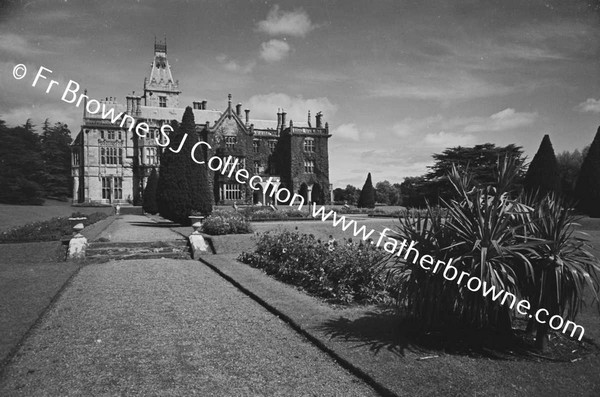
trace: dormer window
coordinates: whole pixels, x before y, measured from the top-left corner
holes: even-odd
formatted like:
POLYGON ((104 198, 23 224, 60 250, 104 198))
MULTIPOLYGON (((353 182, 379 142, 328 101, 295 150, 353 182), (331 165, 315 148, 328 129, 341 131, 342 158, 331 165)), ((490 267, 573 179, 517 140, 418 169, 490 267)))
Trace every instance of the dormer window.
POLYGON ((226 148, 229 149, 233 149, 235 145, 237 142, 237 137, 235 136, 226 136, 225 139, 226 148))

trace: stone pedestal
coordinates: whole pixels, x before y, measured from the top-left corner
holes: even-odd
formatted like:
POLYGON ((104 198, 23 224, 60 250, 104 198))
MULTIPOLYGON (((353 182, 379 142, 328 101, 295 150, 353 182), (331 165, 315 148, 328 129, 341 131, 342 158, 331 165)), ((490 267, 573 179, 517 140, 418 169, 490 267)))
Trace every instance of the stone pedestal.
POLYGON ((70 260, 83 259, 85 258, 85 253, 88 243, 87 238, 83 236, 80 232, 85 227, 81 222, 73 227, 75 234, 69 243, 69 246, 67 258, 70 260))
POLYGON ((200 255, 204 253, 208 253, 209 247, 206 241, 202 235, 199 232, 195 231, 189 236, 189 240, 192 251, 192 255, 193 259, 198 259, 200 255))

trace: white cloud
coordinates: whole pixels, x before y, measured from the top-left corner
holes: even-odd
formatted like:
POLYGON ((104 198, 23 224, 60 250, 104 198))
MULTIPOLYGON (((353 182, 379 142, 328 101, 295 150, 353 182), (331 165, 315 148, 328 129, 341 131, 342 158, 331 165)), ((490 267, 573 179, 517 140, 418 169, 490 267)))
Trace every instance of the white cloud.
POLYGON ((251 109, 251 117, 255 118, 272 119, 276 119, 277 109, 282 108, 287 112, 287 120, 293 120, 296 122, 306 123, 308 111, 311 110, 311 114, 315 115, 318 111, 322 111, 323 115, 323 122, 325 123, 329 117, 337 111, 338 107, 325 97, 304 99, 302 96, 290 97, 289 95, 281 93, 271 93, 263 95, 254 95, 248 101, 248 108, 251 109))
POLYGON ((395 135, 401 137, 406 137, 410 136, 414 133, 426 129, 430 128, 440 122, 443 118, 439 115, 420 119, 406 118, 401 121, 396 123, 392 126, 392 130, 395 135))
POLYGON ((537 112, 527 113, 529 112, 517 112, 511 108, 507 108, 484 119, 469 124, 465 126, 464 131, 469 133, 474 132, 495 132, 515 129, 516 128, 525 126, 531 124, 537 120, 538 116, 537 112))
POLYGON ((29 41, 24 37, 16 34, 10 33, 5 33, 0 35, 0 51, 5 51, 10 53, 14 53, 20 55, 33 55, 40 54, 48 52, 36 46, 31 45, 29 41))
POLYGON ((36 130, 40 129, 42 124, 47 117, 52 125, 56 122, 61 122, 67 124, 73 136, 79 132, 79 127, 81 123, 81 118, 82 112, 80 108, 64 106, 60 103, 56 104, 51 103, 38 106, 33 105, 16 107, 4 112, 0 112, 0 119, 5 120, 8 126, 24 125, 27 119, 31 119, 34 125, 36 130))
POLYGON ((282 35, 288 35, 298 37, 303 37, 315 28, 305 10, 299 9, 292 11, 280 11, 278 5, 274 5, 269 12, 266 19, 258 22, 258 30, 273 36, 282 35))
POLYGON ((448 133, 444 131, 440 131, 439 133, 432 133, 425 135, 424 142, 433 146, 446 147, 460 146, 473 144, 476 138, 472 135, 466 134, 448 133))
POLYGON ((575 110, 584 113, 588 112, 595 113, 600 113, 600 99, 588 98, 587 100, 579 104, 575 107, 575 110))
POLYGON ((256 61, 249 61, 243 64, 231 59, 224 54, 219 54, 216 58, 218 62, 222 64, 225 70, 236 73, 247 74, 253 71, 253 70, 256 65, 256 61))
POLYGON ((360 139, 360 132, 354 123, 346 123, 348 124, 343 124, 339 126, 333 130, 332 135, 334 138, 337 137, 350 140, 357 141, 360 139))
POLYGON ((260 54, 261 58, 268 62, 275 62, 279 61, 283 59, 288 55, 290 51, 290 47, 285 41, 273 39, 266 42, 262 42, 261 47, 260 54))

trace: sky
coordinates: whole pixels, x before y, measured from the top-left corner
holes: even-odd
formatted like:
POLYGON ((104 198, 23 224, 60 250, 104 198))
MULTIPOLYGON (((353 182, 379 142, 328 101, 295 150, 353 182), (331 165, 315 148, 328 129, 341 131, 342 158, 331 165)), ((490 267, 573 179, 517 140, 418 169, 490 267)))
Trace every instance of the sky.
POLYGON ((62 89, 45 93, 47 82, 31 87, 34 75, 41 65, 49 69, 62 88, 70 79, 79 83, 92 98, 115 97, 124 104, 126 94, 143 93, 143 80, 149 73, 155 37, 167 39, 169 63, 182 91, 180 105, 188 105, 197 100, 208 100, 208 109, 225 110, 228 94, 251 110, 251 117, 276 119, 277 108, 285 108, 289 119, 305 121, 309 110, 313 115, 321 110, 333 136, 329 140, 330 180, 336 188, 351 184, 361 188, 369 171, 374 181, 402 182, 405 177, 424 174, 432 163, 431 155, 449 147, 491 143, 499 145, 518 144, 531 160, 545 134, 549 134, 556 153, 582 148, 591 142, 600 124, 600 0, 539 1, 531 0, 384 1, 330 0, 294 1, 142 1, 33 1, 0 0, 0 117, 10 125, 21 125, 30 117, 38 127, 45 118, 67 123, 73 133, 79 132, 82 110, 59 99, 62 89), (13 78, 13 67, 23 63, 29 72, 21 81, 13 78))

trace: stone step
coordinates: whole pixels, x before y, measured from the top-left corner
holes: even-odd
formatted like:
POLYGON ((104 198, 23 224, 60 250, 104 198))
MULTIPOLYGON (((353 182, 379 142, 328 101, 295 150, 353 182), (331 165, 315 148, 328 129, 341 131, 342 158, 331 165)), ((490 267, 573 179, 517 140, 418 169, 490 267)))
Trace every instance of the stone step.
POLYGON ((133 254, 111 255, 94 255, 90 256, 86 254, 86 260, 90 260, 92 262, 104 262, 112 260, 122 260, 145 259, 191 259, 190 253, 186 252, 172 252, 170 253, 141 253, 133 254))
POLYGON ((180 240, 151 242, 93 242, 86 248, 86 258, 95 260, 118 259, 127 259, 159 258, 163 257, 168 258, 190 259, 190 251, 187 240, 181 238, 180 240))

